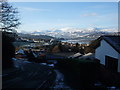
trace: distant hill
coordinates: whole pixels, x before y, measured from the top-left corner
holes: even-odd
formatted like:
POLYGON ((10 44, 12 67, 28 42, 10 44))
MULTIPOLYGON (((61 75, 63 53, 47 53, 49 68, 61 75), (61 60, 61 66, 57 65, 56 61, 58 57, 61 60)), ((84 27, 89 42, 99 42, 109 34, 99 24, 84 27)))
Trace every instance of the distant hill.
POLYGON ((110 33, 117 32, 117 29, 111 28, 99 28, 95 27, 91 28, 75 28, 68 27, 64 28, 50 30, 46 30, 41 32, 42 31, 35 31, 30 34, 39 35, 46 35, 58 38, 73 39, 84 37, 94 37, 106 34, 110 33))
POLYGON ((86 35, 82 35, 79 37, 73 39, 78 39, 76 40, 81 39, 95 39, 103 35, 110 35, 112 33, 104 32, 93 32, 95 33, 84 34, 86 35))
POLYGON ((50 39, 65 40, 63 39, 68 40, 78 40, 78 42, 89 42, 96 39, 102 35, 109 35, 114 34, 112 35, 117 34, 118 34, 117 31, 117 29, 113 28, 96 28, 98 27, 90 28, 71 28, 67 27, 69 28, 65 27, 67 28, 55 29, 51 30, 39 31, 34 31, 28 34, 24 34, 20 33, 18 34, 23 37, 27 37, 33 39, 31 38, 40 39, 50 39))
POLYGON ((28 34, 18 33, 18 36, 27 38, 32 39, 54 39, 54 37, 46 35, 36 35, 28 34))

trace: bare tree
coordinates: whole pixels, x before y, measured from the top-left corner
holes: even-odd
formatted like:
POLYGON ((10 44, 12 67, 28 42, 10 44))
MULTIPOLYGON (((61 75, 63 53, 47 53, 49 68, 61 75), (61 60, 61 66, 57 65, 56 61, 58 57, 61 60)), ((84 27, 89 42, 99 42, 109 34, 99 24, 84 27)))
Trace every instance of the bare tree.
POLYGON ((0 0, 0 30, 3 31, 13 31, 11 32, 15 31, 16 31, 16 30, 20 24, 18 16, 18 13, 17 8, 13 8, 13 6, 8 3, 7 0, 0 0))
POLYGON ((2 30, 2 69, 9 68, 13 66, 12 57, 14 57, 15 49, 15 48, 12 43, 15 39, 16 31, 16 30, 20 24, 18 16, 18 13, 17 8, 13 8, 13 6, 8 3, 7 0, 0 0, 0 33, 2 30))

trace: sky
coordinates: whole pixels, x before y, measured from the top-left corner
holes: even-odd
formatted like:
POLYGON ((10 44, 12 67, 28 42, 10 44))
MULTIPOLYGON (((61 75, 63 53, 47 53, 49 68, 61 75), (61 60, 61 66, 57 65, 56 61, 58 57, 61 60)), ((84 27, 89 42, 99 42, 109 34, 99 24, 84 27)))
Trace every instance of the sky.
POLYGON ((19 14, 20 19, 21 23, 20 27, 18 28, 18 32, 21 31, 31 32, 34 31, 40 31, 47 30, 58 29, 66 27, 81 28, 97 27, 108 28, 117 28, 118 26, 118 3, 116 2, 10 2, 13 6, 14 7, 18 8, 19 14))

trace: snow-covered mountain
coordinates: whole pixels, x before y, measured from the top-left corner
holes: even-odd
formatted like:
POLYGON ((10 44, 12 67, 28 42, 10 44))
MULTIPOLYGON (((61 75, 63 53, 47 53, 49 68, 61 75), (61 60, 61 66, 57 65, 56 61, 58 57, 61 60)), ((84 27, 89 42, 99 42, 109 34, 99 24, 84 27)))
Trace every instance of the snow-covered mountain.
POLYGON ((117 30, 113 28, 114 29, 104 28, 95 28, 97 27, 93 28, 85 28, 87 29, 79 28, 75 28, 65 27, 67 28, 55 29, 50 31, 50 29, 48 33, 48 31, 44 31, 44 34, 47 35, 59 38, 75 38, 82 37, 93 34, 98 34, 96 35, 101 34, 106 34, 110 33, 117 32, 117 30))
POLYGON ((113 29, 107 28, 99 28, 95 27, 89 28, 78 28, 64 27, 66 28, 55 29, 55 28, 50 30, 38 31, 40 30, 34 31, 28 34, 37 35, 46 35, 58 38, 63 38, 70 39, 71 37, 71 39, 83 37, 88 37, 86 36, 91 37, 95 37, 96 35, 99 36, 110 33, 117 32, 117 29, 111 28, 113 29))

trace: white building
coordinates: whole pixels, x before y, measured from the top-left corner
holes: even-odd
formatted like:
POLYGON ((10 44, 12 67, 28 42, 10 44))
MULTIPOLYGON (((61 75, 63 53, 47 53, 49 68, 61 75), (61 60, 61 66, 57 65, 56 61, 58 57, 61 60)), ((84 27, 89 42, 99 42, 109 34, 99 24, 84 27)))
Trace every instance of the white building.
POLYGON ((99 62, 107 67, 105 68, 107 68, 112 71, 115 72, 120 72, 120 36, 104 36, 100 37, 100 45, 96 48, 95 53, 95 58, 101 61, 99 62))

